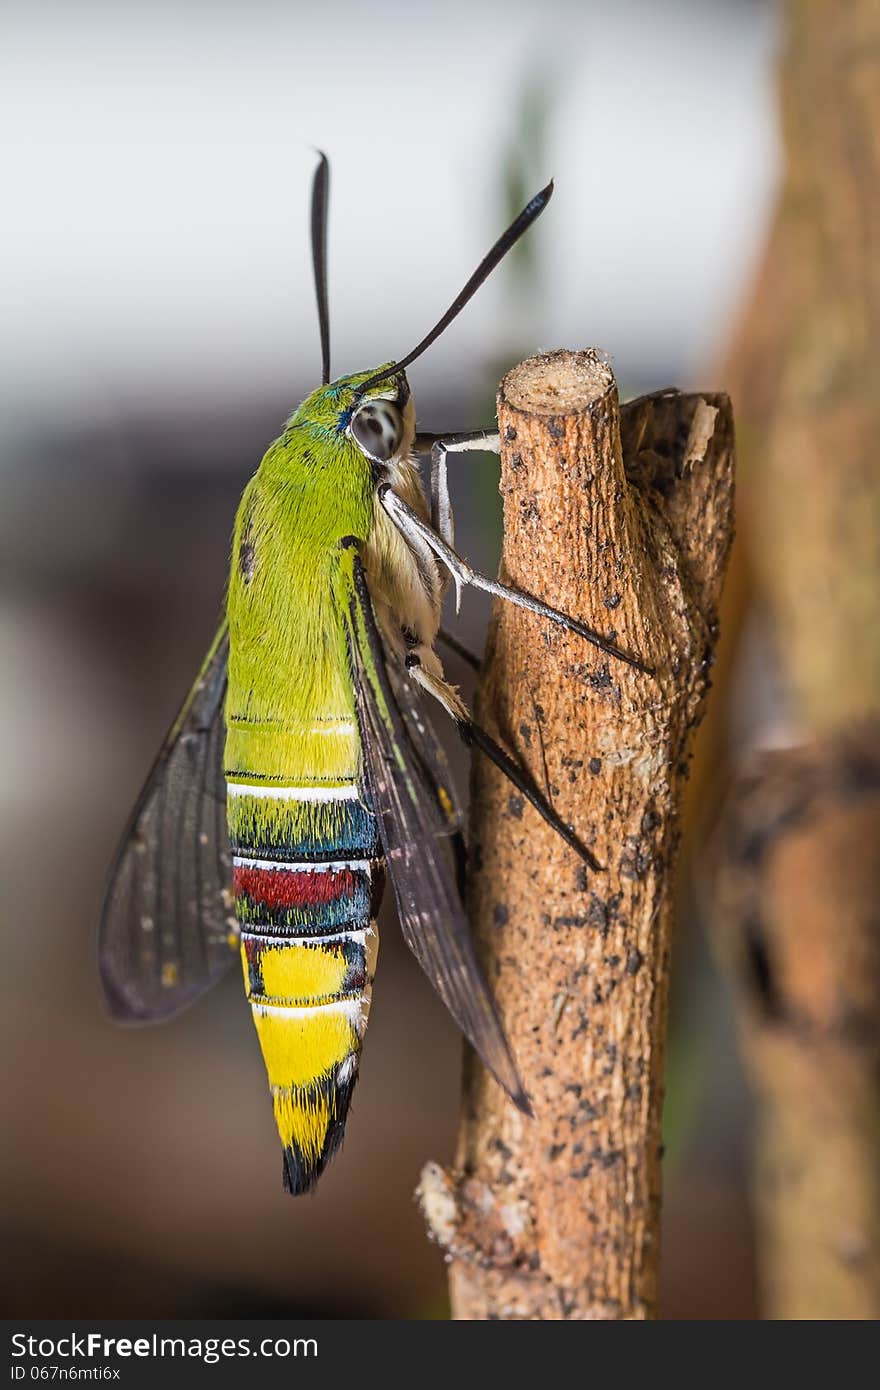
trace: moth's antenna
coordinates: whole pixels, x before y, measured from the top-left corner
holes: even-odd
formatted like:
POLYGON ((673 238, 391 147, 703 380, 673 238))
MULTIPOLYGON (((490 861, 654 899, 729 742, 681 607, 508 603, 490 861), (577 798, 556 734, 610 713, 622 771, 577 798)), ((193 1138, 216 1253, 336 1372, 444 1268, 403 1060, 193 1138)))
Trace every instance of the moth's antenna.
POLYGON ((329 164, 325 153, 318 151, 320 159, 313 178, 311 210, 311 231, 313 268, 320 330, 322 361, 322 384, 330 382, 330 359, 329 316, 327 282, 327 232, 329 185, 329 164))
POLYGON ((450 307, 434 327, 416 347, 404 357, 357 386, 356 394, 360 395, 389 376, 403 370, 422 354, 443 332, 460 312, 505 255, 543 211, 552 196, 554 184, 552 179, 546 187, 533 197, 520 214, 496 242, 484 258, 450 307))

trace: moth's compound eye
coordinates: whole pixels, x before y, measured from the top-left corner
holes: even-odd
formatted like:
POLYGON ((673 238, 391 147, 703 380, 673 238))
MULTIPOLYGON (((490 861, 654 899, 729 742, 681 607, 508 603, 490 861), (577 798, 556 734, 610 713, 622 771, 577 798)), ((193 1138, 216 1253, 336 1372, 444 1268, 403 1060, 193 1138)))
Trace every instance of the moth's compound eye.
POLYGON ((404 429, 401 412, 392 401, 378 400, 364 404, 353 414, 350 427, 353 438, 365 454, 380 462, 386 462, 398 452, 403 441, 404 429))

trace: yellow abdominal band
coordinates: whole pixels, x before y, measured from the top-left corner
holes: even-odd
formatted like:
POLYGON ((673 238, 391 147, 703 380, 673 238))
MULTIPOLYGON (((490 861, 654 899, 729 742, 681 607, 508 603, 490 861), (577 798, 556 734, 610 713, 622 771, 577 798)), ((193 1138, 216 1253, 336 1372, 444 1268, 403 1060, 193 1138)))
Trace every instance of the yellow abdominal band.
POLYGON ((356 1074, 362 1038, 366 1027, 377 944, 374 926, 340 933, 336 939, 297 939, 288 943, 276 937, 258 939, 243 932, 242 953, 245 981, 272 1094, 275 1119, 283 1147, 297 1172, 322 1166, 342 1138, 342 1127, 356 1074))

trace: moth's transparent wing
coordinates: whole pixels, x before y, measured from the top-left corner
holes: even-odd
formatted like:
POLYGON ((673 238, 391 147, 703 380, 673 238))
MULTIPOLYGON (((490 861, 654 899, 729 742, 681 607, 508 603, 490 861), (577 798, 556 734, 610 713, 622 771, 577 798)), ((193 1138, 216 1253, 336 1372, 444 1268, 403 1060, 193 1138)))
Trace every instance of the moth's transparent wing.
POLYGON ((228 634, 224 623, 217 634, 201 670, 165 740, 137 802, 110 871, 99 924, 99 971, 106 999, 113 1016, 128 1022, 161 1021, 187 1006, 221 977, 235 957, 236 927, 231 898, 231 861, 226 822, 226 792, 223 774, 224 726, 223 709, 227 683, 228 634))
POLYGON ((528 1113, 529 1104, 491 995, 475 953, 469 928, 437 835, 438 819, 432 792, 422 772, 391 684, 362 566, 355 555, 350 631, 358 722, 361 736, 368 786, 393 887, 403 936, 439 995, 480 1058, 519 1107, 528 1113))
POLYGON ((383 642, 386 669, 395 699, 399 707, 407 734, 425 778, 431 789, 432 799, 441 817, 442 833, 455 836, 461 833, 464 818, 445 750, 433 728, 426 710, 426 702, 423 694, 414 684, 405 671, 396 666, 383 642))

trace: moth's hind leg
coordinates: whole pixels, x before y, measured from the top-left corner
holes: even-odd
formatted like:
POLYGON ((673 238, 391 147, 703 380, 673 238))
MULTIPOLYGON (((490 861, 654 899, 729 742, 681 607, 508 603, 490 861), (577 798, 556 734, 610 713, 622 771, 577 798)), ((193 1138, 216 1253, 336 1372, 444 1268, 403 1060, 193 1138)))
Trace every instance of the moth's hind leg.
POLYGON ((440 703, 454 721, 465 745, 478 747, 499 769, 517 790, 524 796, 543 818, 584 861, 593 870, 601 871, 603 867, 579 838, 561 818, 535 783, 528 771, 520 766, 484 729, 473 720, 456 690, 445 681, 439 661, 434 653, 429 652, 433 661, 426 662, 421 659, 422 654, 411 653, 407 658, 407 666, 411 678, 440 703))

